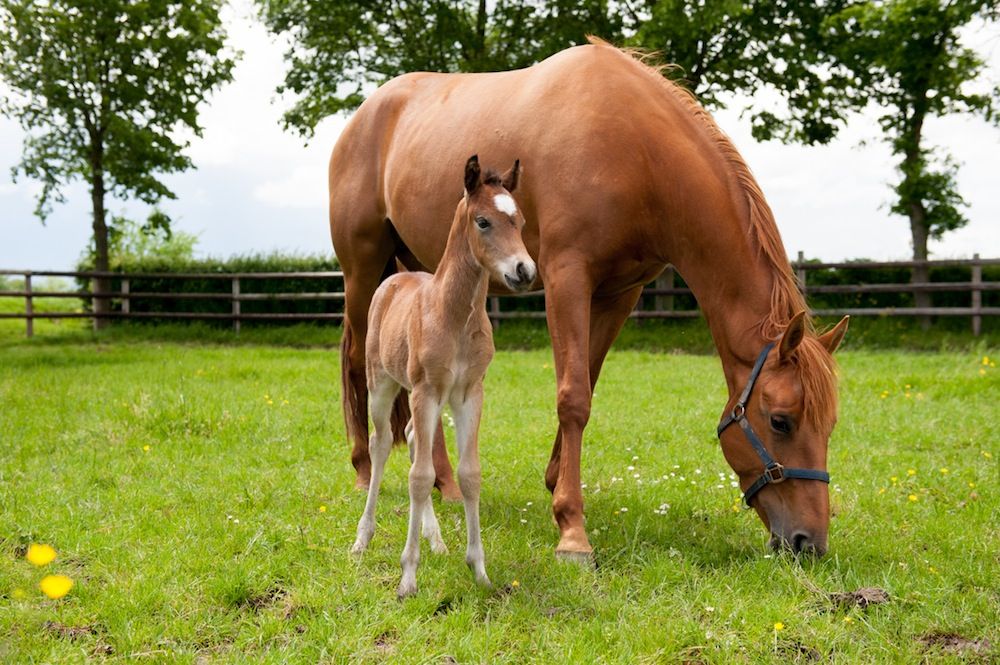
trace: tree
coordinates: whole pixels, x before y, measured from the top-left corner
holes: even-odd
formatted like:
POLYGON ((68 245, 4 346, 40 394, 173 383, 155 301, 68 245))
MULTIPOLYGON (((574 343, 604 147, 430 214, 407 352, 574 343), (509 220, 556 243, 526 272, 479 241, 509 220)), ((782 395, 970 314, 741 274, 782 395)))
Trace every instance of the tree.
POLYGON ((588 33, 615 40, 620 32, 620 21, 605 0, 535 2, 531 0, 499 0, 493 4, 482 0, 370 0, 359 2, 340 0, 257 0, 262 18, 273 33, 288 33, 293 43, 286 56, 290 68, 280 92, 291 91, 300 98, 285 115, 285 126, 308 136, 324 117, 356 108, 374 87, 400 74, 413 71, 468 72, 499 71, 527 66, 567 47, 585 42, 588 33))
POLYGON ((637 0, 624 3, 627 10, 626 29, 633 33, 627 42, 641 48, 654 50, 663 61, 677 66, 663 70, 665 75, 687 88, 706 106, 722 106, 723 97, 739 92, 751 94, 765 84, 781 88, 790 77, 798 81, 809 74, 796 44, 814 40, 825 15, 841 4, 833 0, 822 5, 798 0, 762 0, 750 3, 739 0, 717 0, 710 2, 695 0, 637 0))
MULTIPOLYGON (((0 99, 0 112, 19 121, 26 133, 21 162, 12 170, 15 181, 19 173, 44 183, 35 212, 44 222, 53 202, 63 202, 62 187, 79 178, 90 186, 93 221, 94 268, 108 271, 108 225, 106 221, 106 196, 134 197, 149 204, 176 197, 160 179, 162 175, 191 168, 192 162, 182 151, 189 144, 175 133, 183 127, 200 136, 196 109, 213 89, 230 80, 235 58, 224 50, 224 33, 219 14, 221 0, 170 1, 88 0, 0 0, 0 77, 12 91, 0 99)), ((95 299, 95 312, 108 312, 107 299, 95 299)), ((95 290, 107 292, 109 281, 95 279, 95 290)), ((168 227, 170 221, 160 213, 154 223, 168 227)))
MULTIPOLYGON (((899 162, 900 181, 894 186, 895 198, 890 210, 909 219, 914 260, 928 259, 928 241, 968 223, 961 209, 965 204, 956 187, 957 167, 945 150, 927 145, 923 127, 929 118, 957 113, 973 114, 997 123, 1000 106, 1000 87, 985 92, 973 90, 984 67, 983 58, 962 43, 961 30, 975 21, 996 21, 1000 4, 997 0, 893 0, 854 2, 829 14, 822 22, 822 30, 816 41, 799 43, 800 49, 815 54, 809 71, 814 85, 800 86, 789 96, 790 114, 785 119, 766 112, 755 119, 755 136, 822 144, 830 140, 848 115, 875 105, 881 112, 879 123, 899 162), (826 118, 817 124, 817 116, 826 118)), ((913 272, 913 282, 928 282, 929 270, 918 266, 913 272)), ((929 292, 915 292, 915 302, 918 307, 930 306, 929 292)))

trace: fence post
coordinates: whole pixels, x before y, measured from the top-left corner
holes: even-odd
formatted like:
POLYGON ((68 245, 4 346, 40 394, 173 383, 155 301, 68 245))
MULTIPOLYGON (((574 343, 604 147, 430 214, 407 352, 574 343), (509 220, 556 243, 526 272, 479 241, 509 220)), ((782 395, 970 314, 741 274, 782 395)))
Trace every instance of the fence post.
POLYGON ((239 317, 241 312, 240 301, 237 299, 240 294, 240 281, 239 277, 232 277, 232 311, 233 325, 235 333, 239 335, 240 329, 240 321, 239 317))
POLYGON ((972 284, 971 291, 971 307, 973 311, 972 320, 972 334, 977 337, 981 335, 981 325, 982 319, 981 315, 982 303, 982 265, 980 261, 980 255, 976 252, 973 256, 974 262, 972 266, 971 277, 972 284))
POLYGON ((799 287, 804 297, 806 294, 806 271, 804 267, 805 261, 804 252, 799 249, 797 256, 797 264, 796 273, 799 283, 799 287))
POLYGON ((33 309, 32 284, 32 276, 30 271, 25 273, 24 283, 26 295, 25 309, 26 317, 26 336, 29 338, 33 337, 33 320, 34 314, 33 309))
POLYGON ((127 296, 130 292, 130 286, 129 279, 123 278, 121 281, 122 305, 122 313, 127 316, 130 312, 130 298, 127 296))
POLYGON ((500 305, 498 297, 495 296, 490 298, 490 319, 494 330, 498 329, 500 322, 498 315, 500 312, 500 305))
MULTIPOLYGON (((675 271, 673 265, 669 265, 656 279, 655 284, 655 289, 673 289, 675 281, 675 271)), ((674 298, 673 294, 657 294, 654 298, 654 309, 657 311, 673 311, 674 307, 674 298)))

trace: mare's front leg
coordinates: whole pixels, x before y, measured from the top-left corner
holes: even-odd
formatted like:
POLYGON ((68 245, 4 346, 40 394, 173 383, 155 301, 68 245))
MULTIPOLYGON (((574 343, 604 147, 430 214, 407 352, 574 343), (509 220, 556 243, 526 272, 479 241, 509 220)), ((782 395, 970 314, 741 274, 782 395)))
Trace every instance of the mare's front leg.
POLYGON ((409 474, 409 494, 410 498, 409 521, 406 542, 401 559, 402 576, 397 592, 400 599, 417 592, 416 571, 419 563, 421 526, 435 478, 432 456, 432 449, 435 432, 441 413, 441 399, 430 386, 423 384, 414 385, 410 397, 413 431, 413 460, 409 474))
POLYGON ((455 421, 456 441, 459 457, 458 471, 459 483, 463 496, 467 530, 467 543, 466 562, 472 571, 477 583, 486 586, 491 586, 485 567, 485 557, 482 543, 479 513, 479 502, 481 483, 481 472, 478 447, 478 434, 483 402, 483 389, 481 380, 464 395, 453 394, 450 403, 455 421))
POLYGON ((553 463, 557 464, 553 494, 553 514, 560 530, 560 540, 556 550, 557 557, 587 561, 591 559, 592 549, 584 528, 583 499, 580 484, 580 469, 583 432, 588 422, 591 408, 591 385, 589 369, 589 335, 592 289, 586 276, 568 266, 549 267, 544 276, 547 320, 552 341, 557 381, 557 413, 559 421, 559 450, 553 454, 553 463))

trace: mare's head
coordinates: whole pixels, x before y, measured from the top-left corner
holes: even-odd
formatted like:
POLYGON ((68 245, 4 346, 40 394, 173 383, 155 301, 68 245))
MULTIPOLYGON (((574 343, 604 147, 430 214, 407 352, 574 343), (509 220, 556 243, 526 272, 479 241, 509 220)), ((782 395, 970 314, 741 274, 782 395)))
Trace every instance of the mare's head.
POLYGON ((481 172, 478 157, 474 155, 466 162, 464 179, 465 195, 459 206, 462 222, 468 225, 467 233, 472 253, 478 263, 489 272, 494 281, 516 291, 529 289, 536 277, 536 267, 523 242, 522 236, 525 220, 511 194, 516 189, 520 172, 519 160, 515 162, 511 169, 501 176, 492 171, 481 172))
MULTIPOLYGON (((781 337, 768 352, 744 407, 738 407, 739 394, 733 396, 727 406, 722 425, 742 410, 745 415, 725 427, 720 436, 725 458, 739 477, 742 490, 746 493, 760 480, 764 484, 747 499, 771 533, 770 544, 773 548, 788 548, 794 552, 821 555, 826 552, 830 516, 828 484, 816 476, 826 477, 828 440, 835 424, 837 410, 835 365, 832 355, 842 340, 848 324, 847 316, 827 333, 818 336, 809 331, 804 314, 800 312, 792 318, 781 337), (765 473, 765 454, 781 467, 765 473), (766 451, 764 456, 758 453, 750 441, 755 435, 766 451)), ((736 391, 744 391, 744 382, 736 391)))

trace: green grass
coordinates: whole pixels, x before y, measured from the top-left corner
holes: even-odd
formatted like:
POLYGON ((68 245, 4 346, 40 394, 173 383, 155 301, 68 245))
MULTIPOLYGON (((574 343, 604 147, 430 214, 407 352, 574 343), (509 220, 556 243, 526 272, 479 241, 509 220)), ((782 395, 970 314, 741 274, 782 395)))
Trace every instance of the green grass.
POLYGON ((596 552, 596 572, 554 560, 557 539, 542 478, 556 424, 551 356, 547 350, 499 352, 490 370, 481 440, 484 483, 482 514, 488 569, 498 591, 478 589, 463 562, 464 530, 460 506, 435 502, 450 555, 434 556, 424 547, 417 596, 400 603, 395 597, 406 518, 406 455, 397 449, 388 464, 375 539, 360 563, 347 555, 365 497, 354 490, 339 408, 338 354, 326 348, 181 343, 145 334, 94 336, 81 332, 26 342, 0 335, 0 663, 142 660, 189 663, 312 662, 644 662, 952 662, 996 658, 1000 641, 1000 544, 996 422, 1000 369, 981 364, 995 347, 931 353, 845 351, 842 355, 841 419, 830 444, 833 507, 829 555, 818 562, 770 554, 757 516, 733 508, 737 494, 713 433, 725 392, 717 358, 613 350, 597 390, 583 452, 588 526, 596 552), (825 594, 868 586, 886 588, 892 601, 866 610, 833 608, 825 594), (919 638, 945 632, 992 643, 992 652, 927 650, 919 638), (49 601, 36 587, 46 573, 68 573, 77 584, 63 600, 49 601), (52 544, 60 557, 41 571, 23 560, 23 548, 32 541, 52 544))

